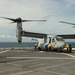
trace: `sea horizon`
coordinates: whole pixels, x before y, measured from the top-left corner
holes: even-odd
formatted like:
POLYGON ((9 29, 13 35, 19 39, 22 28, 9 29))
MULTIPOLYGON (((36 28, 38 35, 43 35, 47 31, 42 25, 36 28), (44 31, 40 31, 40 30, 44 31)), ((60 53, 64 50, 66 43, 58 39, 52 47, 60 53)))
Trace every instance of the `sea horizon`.
MULTIPOLYGON (((23 42, 20 44, 17 42, 0 42, 0 48, 21 48, 30 47, 34 47, 34 44, 39 42, 23 42)), ((64 42, 66 43, 70 43, 73 49, 74 47, 75 49, 75 42, 64 42)))

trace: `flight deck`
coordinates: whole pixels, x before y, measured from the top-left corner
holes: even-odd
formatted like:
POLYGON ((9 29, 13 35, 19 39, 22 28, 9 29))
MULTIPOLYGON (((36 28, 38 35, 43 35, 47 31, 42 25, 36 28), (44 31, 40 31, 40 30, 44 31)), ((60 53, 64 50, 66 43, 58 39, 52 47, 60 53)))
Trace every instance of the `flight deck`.
POLYGON ((72 53, 61 52, 60 54, 60 52, 56 52, 52 51, 51 52, 39 51, 32 49, 1 49, 0 52, 0 75, 75 75, 75 51, 72 51, 72 53))

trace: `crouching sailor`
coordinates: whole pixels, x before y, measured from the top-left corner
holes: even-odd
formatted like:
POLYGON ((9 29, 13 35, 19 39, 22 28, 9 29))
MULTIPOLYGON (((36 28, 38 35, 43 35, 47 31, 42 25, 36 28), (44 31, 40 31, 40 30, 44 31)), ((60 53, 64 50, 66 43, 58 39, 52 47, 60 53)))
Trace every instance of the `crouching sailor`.
POLYGON ((33 46, 35 46, 35 51, 37 48, 38 44, 37 43, 33 46))
POLYGON ((66 46, 67 52, 71 53, 72 49, 71 44, 66 43, 66 46))
POLYGON ((48 49, 51 50, 52 44, 49 43, 48 45, 48 49))

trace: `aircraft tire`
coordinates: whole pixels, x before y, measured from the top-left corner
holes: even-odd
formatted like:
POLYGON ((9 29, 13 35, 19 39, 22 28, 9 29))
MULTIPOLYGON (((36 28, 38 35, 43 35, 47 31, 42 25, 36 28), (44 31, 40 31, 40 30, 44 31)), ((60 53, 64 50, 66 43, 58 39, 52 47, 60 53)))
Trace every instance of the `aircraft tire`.
POLYGON ((60 48, 60 52, 64 51, 62 50, 64 49, 60 48))
POLYGON ((72 51, 72 49, 70 49, 69 48, 68 53, 71 53, 72 51))
POLYGON ((41 49, 42 48, 38 47, 38 51, 41 51, 41 49))
POLYGON ((51 47, 47 50, 51 51, 51 47))
POLYGON ((70 53, 73 51, 70 49, 69 52, 70 53))

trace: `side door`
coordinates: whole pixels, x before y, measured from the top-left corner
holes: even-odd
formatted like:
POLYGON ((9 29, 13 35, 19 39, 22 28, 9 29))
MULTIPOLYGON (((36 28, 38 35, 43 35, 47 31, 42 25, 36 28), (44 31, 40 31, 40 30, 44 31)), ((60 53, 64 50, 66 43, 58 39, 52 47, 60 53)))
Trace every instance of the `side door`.
POLYGON ((52 48, 55 48, 56 44, 56 42, 55 38, 52 38, 51 42, 52 46, 52 48))

